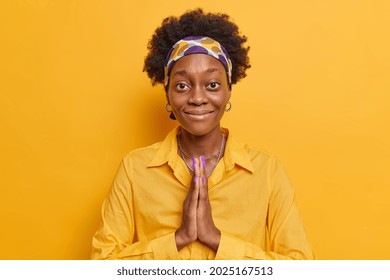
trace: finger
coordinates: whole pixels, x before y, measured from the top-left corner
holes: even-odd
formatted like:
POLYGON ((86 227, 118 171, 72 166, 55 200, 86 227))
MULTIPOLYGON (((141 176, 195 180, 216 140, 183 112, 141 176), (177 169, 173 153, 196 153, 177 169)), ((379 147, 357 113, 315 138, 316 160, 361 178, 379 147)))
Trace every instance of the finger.
POLYGON ((193 158, 194 175, 194 176, 198 178, 200 177, 200 162, 197 158, 193 158))
POLYGON ((200 159, 201 164, 200 175, 200 179, 201 183, 200 188, 200 194, 199 196, 201 200, 207 200, 208 198, 208 185, 206 171, 206 164, 204 156, 201 156, 200 159))
MULTIPOLYGON (((196 185, 196 180, 193 179, 197 176, 194 176, 190 182, 190 185, 189 190, 186 197, 187 200, 190 196, 191 197, 193 190, 194 192, 195 183, 196 185)), ((192 158, 192 170, 195 172, 197 162, 195 158, 192 158)))
POLYGON ((201 155, 199 159, 200 161, 200 166, 203 171, 205 171, 206 165, 205 157, 202 155, 202 157, 201 155))
MULTIPOLYGON (((186 210, 187 209, 189 205, 191 200, 192 200, 194 192, 195 192, 196 183, 197 183, 196 177, 193 177, 190 183, 190 187, 189 188, 183 204, 183 206, 186 210)), ((194 164, 193 166, 195 166, 194 164)))
MULTIPOLYGON (((194 176, 191 181, 190 184, 190 188, 185 199, 184 204, 185 209, 192 207, 193 209, 197 207, 197 202, 199 195, 199 183, 197 179, 197 176, 194 174, 194 176)), ((194 172, 197 168, 198 162, 196 158, 192 158, 192 165, 194 172)))
POLYGON ((191 203, 198 195, 195 193, 198 193, 198 187, 196 185, 196 178, 194 177, 191 182, 191 187, 189 189, 186 197, 183 204, 184 209, 190 208, 189 207, 191 203))
POLYGON ((187 194, 183 203, 183 208, 186 209, 188 208, 192 195, 193 191, 193 187, 191 186, 187 194))
POLYGON ((188 208, 191 209, 195 209, 198 207, 199 191, 200 186, 199 179, 200 178, 194 177, 193 180, 193 189, 191 193, 190 195, 189 193, 189 203, 188 208))
MULTIPOLYGON (((206 184, 204 184, 200 187, 199 194, 199 200, 202 202, 206 202, 207 204, 209 199, 208 194, 208 190, 206 184)), ((203 176, 202 178, 204 178, 203 176)))
POLYGON ((207 186, 207 178, 208 178, 206 166, 206 162, 204 156, 201 156, 200 159, 201 165, 200 163, 201 167, 201 177, 205 177, 204 178, 201 182, 207 186))

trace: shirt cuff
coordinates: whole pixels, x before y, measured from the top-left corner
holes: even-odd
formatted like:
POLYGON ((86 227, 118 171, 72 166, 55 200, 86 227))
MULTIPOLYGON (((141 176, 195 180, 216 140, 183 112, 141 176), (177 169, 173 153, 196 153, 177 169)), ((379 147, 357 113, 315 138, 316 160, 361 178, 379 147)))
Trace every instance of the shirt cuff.
POLYGON ((122 250, 117 256, 117 258, 122 259, 157 260, 167 260, 180 259, 180 256, 177 250, 175 239, 175 232, 173 232, 168 234, 149 241, 140 241, 132 244, 122 250))
POLYGON ((175 232, 171 233, 153 240, 151 240, 150 245, 154 254, 155 259, 166 260, 176 260, 181 258, 177 249, 175 238, 175 232))
POLYGON ((265 253, 259 248, 254 245, 248 243, 228 234, 221 232, 221 237, 219 246, 215 258, 217 260, 226 260, 241 259, 239 260, 248 259, 265 259, 265 253))

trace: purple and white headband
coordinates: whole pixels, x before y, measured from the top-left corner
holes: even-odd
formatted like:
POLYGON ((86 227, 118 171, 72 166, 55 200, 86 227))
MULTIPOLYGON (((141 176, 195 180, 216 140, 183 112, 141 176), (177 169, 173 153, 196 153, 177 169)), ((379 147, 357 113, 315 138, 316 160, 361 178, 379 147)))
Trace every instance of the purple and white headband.
POLYGON ((187 55, 194 54, 206 54, 211 56, 219 60, 223 65, 227 73, 229 86, 231 84, 232 64, 228 54, 225 48, 218 42, 211 38, 203 36, 190 36, 180 40, 174 44, 168 53, 164 67, 164 83, 165 89, 169 82, 169 75, 175 62, 181 58, 187 55))

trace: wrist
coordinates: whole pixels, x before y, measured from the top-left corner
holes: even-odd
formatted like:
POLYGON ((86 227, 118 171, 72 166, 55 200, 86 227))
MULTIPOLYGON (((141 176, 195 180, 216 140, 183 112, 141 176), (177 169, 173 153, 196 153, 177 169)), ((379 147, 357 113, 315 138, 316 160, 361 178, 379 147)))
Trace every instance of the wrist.
POLYGON ((175 234, 175 238, 176 246, 178 251, 180 250, 189 244, 196 240, 196 238, 193 240, 186 235, 182 228, 180 228, 176 230, 175 234))
POLYGON ((217 252, 220 243, 221 237, 221 233, 219 229, 218 228, 214 228, 216 229, 214 230, 205 236, 205 238, 199 239, 200 241, 212 249, 216 252, 217 252))

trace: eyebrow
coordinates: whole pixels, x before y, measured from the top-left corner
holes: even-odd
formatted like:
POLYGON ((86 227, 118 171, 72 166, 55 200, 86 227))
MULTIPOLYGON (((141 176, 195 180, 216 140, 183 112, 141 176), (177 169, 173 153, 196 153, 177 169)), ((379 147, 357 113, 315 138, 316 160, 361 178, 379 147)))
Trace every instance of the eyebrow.
MULTIPOLYGON (((176 75, 186 76, 188 73, 186 69, 182 69, 184 70, 179 70, 174 72, 172 78, 176 75)), ((215 71, 221 72, 218 68, 209 68, 205 70, 204 73, 210 73, 217 72, 215 71)))

